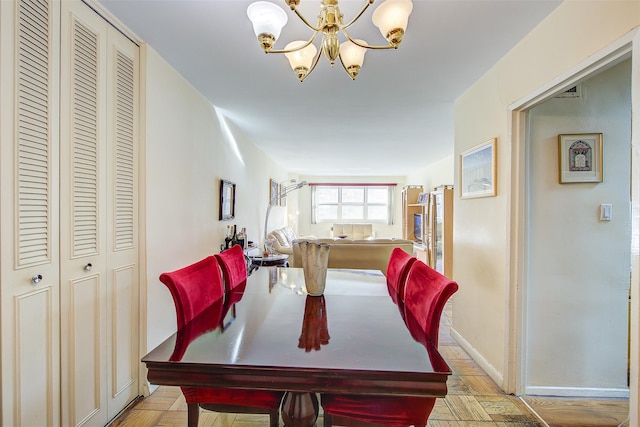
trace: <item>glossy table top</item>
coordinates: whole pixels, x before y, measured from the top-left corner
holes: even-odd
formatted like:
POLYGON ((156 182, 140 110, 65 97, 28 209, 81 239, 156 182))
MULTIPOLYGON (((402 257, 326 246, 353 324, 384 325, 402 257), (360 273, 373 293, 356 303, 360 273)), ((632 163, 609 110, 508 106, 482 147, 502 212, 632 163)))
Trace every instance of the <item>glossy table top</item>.
POLYGON ((379 272, 359 270, 328 270, 325 294, 321 297, 307 296, 303 290, 302 270, 290 268, 261 268, 249 277, 244 292, 232 293, 226 302, 219 301, 143 358, 149 370, 148 379, 155 384, 203 386, 212 385, 243 388, 260 388, 296 391, 445 396, 446 380, 450 370, 435 348, 416 341, 406 326, 398 308, 389 297, 384 276, 379 272))
MULTIPOLYGON (((360 270, 328 269, 324 295, 352 295, 375 296, 389 296, 385 277, 380 270, 360 270)), ((306 288, 304 284, 304 276, 302 268, 261 268, 254 271, 249 278, 245 293, 294 293, 300 295, 306 295, 306 288)))

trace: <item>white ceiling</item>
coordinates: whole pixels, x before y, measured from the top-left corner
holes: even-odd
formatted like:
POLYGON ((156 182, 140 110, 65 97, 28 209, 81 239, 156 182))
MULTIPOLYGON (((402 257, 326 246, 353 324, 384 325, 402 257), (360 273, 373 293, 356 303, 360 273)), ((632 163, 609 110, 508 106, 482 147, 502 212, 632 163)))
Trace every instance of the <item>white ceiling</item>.
MULTIPOLYGON (((368 51, 359 77, 352 82, 339 63, 332 69, 324 57, 303 83, 299 82, 283 55, 262 53, 245 10, 252 0, 99 0, 104 6, 176 69, 222 113, 230 127, 238 129, 289 171, 308 175, 403 176, 452 154, 454 101, 559 4, 562 0, 415 0, 404 40, 398 50, 368 51)), ((385 44, 384 40, 371 21, 371 13, 381 0, 377 0, 352 28, 349 34, 373 44, 385 44)), ((308 39, 311 35, 282 0, 272 0, 288 12, 289 20, 276 44, 277 49, 294 39, 308 39)), ((347 23, 366 0, 340 0, 340 7, 347 23)), ((316 21, 320 0, 303 0, 300 9, 311 23, 316 21)))

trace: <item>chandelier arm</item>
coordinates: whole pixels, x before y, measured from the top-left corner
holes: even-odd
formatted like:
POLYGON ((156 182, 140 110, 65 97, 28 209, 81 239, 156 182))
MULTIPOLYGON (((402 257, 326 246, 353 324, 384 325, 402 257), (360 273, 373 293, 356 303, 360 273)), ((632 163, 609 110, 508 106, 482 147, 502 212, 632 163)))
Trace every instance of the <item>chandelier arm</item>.
POLYGON ((375 1, 376 0, 365 0, 365 4, 359 12, 350 22, 345 25, 341 26, 341 30, 348 28, 356 22, 363 14, 375 1))
POLYGON ((363 48, 375 50, 390 49, 396 49, 397 47, 390 44, 386 45, 372 45, 364 44, 360 43, 351 37, 345 29, 343 27, 342 31, 346 38, 353 43, 358 46, 363 48))
POLYGON ((320 27, 315 27, 311 24, 308 21, 301 12, 298 11, 297 7, 294 6, 293 11, 307 27, 316 32, 318 32, 322 30, 322 28, 320 27))
POLYGON ((302 45, 292 49, 273 49, 265 52, 268 53, 288 53, 298 51, 303 49, 310 45, 313 41, 314 42, 319 32, 320 31, 315 31, 314 33, 308 41, 302 45))

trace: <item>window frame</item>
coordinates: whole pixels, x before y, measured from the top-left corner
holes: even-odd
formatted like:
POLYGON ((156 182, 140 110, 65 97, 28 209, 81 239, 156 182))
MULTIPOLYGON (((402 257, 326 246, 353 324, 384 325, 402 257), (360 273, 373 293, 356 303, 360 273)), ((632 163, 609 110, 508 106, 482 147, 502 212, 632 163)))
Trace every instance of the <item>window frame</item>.
POLYGON ((314 183, 310 184, 311 188, 311 224, 334 223, 339 223, 343 222, 350 223, 373 223, 393 225, 394 223, 395 184, 365 184, 361 183, 355 184, 314 183), (327 203, 319 204, 317 200, 317 192, 319 188, 337 188, 338 192, 338 201, 335 203, 327 203), (342 202, 344 188, 363 188, 364 198, 363 202, 342 202), (387 204, 369 202, 369 188, 387 187, 387 204), (319 220, 317 211, 319 206, 337 206, 337 218, 326 220, 319 220), (363 210, 362 218, 356 219, 344 219, 342 206, 362 206, 363 210), (385 206, 387 210, 387 215, 386 219, 369 219, 367 216, 369 206, 385 206))

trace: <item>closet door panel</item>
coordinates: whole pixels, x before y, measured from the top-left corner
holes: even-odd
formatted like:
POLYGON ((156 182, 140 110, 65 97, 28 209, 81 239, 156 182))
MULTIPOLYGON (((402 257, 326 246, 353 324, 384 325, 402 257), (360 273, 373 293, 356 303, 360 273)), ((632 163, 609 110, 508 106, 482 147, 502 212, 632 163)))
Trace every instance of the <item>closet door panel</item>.
POLYGON ((108 411, 110 419, 138 395, 138 370, 139 364, 138 343, 139 317, 138 278, 138 196, 137 166, 138 162, 138 113, 139 69, 138 46, 110 27, 108 43, 108 62, 107 91, 108 97, 107 138, 109 142, 108 155, 108 187, 109 199, 107 245, 109 271, 108 278, 108 316, 110 320, 107 325, 108 345, 110 354, 108 411))
POLYGON ((0 277, 1 289, 0 311, 2 330, 0 341, 2 389, 2 406, 0 410, 0 426, 58 426, 60 421, 59 294, 58 142, 58 48, 54 41, 58 39, 59 3, 46 0, 0 1, 0 232, 1 240, 0 277))
POLYGON ((125 406, 138 395, 137 370, 138 364, 136 359, 138 344, 133 338, 131 324, 137 324, 137 312, 136 308, 137 296, 137 270, 134 265, 120 267, 112 272, 113 278, 110 297, 111 303, 110 313, 112 332, 110 336, 111 355, 110 372, 109 414, 111 419, 125 406))
POLYGON ((57 349, 57 322, 50 322, 57 313, 57 290, 51 286, 45 286, 33 291, 15 296, 15 329, 17 336, 15 348, 15 406, 16 414, 15 423, 2 425, 31 426, 51 426, 58 425, 59 401, 57 388, 59 371, 58 366, 58 355, 51 351, 52 347, 57 349), (35 404, 38 410, 33 410, 35 404))
POLYGON ((66 344, 70 350, 69 356, 69 362, 73 368, 69 370, 69 376, 65 378, 74 392, 74 399, 67 402, 71 413, 70 425, 93 425, 92 419, 103 419, 102 426, 107 422, 104 413, 104 402, 102 389, 104 385, 102 367, 104 360, 101 351, 104 347, 101 341, 104 336, 102 332, 101 305, 100 297, 102 285, 100 281, 100 275, 95 274, 72 281, 69 285, 70 306, 73 307, 68 324, 70 328, 65 335, 70 339, 66 344))
POLYGON ((106 215, 107 209, 106 186, 106 62, 106 22, 80 1, 63 1, 62 5, 61 88, 61 143, 60 158, 61 170, 60 207, 62 228, 61 243, 61 314, 62 425, 104 426, 107 422, 106 377, 106 275, 107 267, 106 244, 106 215))

